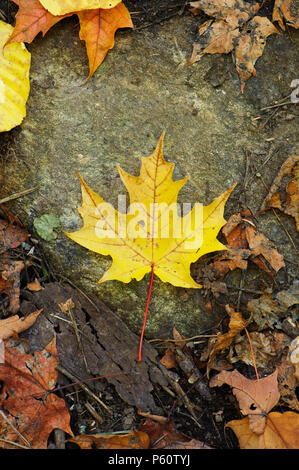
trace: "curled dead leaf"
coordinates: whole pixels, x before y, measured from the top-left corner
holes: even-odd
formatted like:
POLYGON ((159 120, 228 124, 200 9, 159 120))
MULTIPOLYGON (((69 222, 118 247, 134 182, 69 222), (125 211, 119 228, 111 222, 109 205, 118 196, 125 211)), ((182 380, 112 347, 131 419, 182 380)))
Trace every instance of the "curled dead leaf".
POLYGON ((298 3, 296 9, 296 0, 275 0, 274 8, 272 15, 272 20, 273 22, 277 21, 280 27, 285 31, 285 27, 283 19, 285 19, 286 23, 290 26, 295 28, 299 28, 299 24, 298 3))
POLYGON ((260 211, 261 213, 271 208, 277 209, 295 218, 297 230, 299 230, 299 214, 298 210, 299 204, 298 177, 299 179, 299 152, 297 152, 292 154, 285 160, 272 184, 268 194, 262 204, 260 211), (287 184, 283 185, 284 179, 288 178, 287 184), (284 191, 285 197, 280 196, 284 191))
POLYGON ((215 360, 217 353, 226 349, 229 348, 235 336, 239 334, 246 326, 246 322, 243 318, 241 313, 234 310, 234 308, 227 305, 226 308, 227 313, 230 315, 229 327, 229 331, 224 334, 220 334, 215 338, 211 338, 209 341, 209 358, 207 366, 207 374, 209 377, 209 371, 214 367, 215 360))
POLYGON ((240 78, 241 86, 241 92, 243 93, 246 81, 252 76, 256 76, 256 70, 254 66, 257 60, 263 53, 266 43, 266 38, 270 35, 276 33, 280 34, 273 24, 265 17, 255 16, 248 24, 247 31, 243 33, 236 39, 235 46, 235 50, 236 68, 240 78))
POLYGON ((21 318, 17 315, 1 320, 0 321, 0 340, 4 340, 21 332, 24 331, 32 326, 43 309, 33 312, 25 317, 21 317, 21 318))
POLYGON ((40 283, 38 279, 36 277, 35 280, 29 283, 28 283, 26 287, 31 291, 39 291, 43 289, 43 288, 40 283))
POLYGON ((160 363, 165 367, 168 369, 175 368, 177 367, 175 355, 173 348, 171 349, 167 349, 165 353, 161 359, 160 358, 160 363))

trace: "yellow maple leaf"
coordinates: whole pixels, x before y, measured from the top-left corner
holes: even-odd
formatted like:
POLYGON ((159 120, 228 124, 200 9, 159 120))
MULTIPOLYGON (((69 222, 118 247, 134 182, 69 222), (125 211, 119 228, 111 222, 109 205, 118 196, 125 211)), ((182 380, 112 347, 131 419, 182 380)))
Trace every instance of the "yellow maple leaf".
POLYGON ((118 4, 122 0, 39 0, 43 7, 47 9, 52 15, 57 16, 79 11, 100 8, 104 9, 108 9, 112 8, 118 4))
POLYGON ((30 88, 29 79, 29 74, 31 59, 31 54, 28 52, 23 43, 12 43, 3 48, 13 30, 12 26, 0 20, 0 132, 7 131, 20 124, 26 115, 26 102, 28 98, 30 88))
POLYGON ((185 288, 201 288, 190 275, 190 265, 206 253, 227 249, 216 237, 220 229, 226 222, 223 216, 224 206, 235 185, 225 192, 209 205, 205 207, 198 203, 181 217, 180 208, 177 203, 178 193, 189 177, 173 182, 172 175, 175 164, 165 161, 162 153, 164 137, 163 133, 153 154, 148 157, 142 157, 140 176, 132 176, 117 166, 121 178, 128 191, 130 198, 130 205, 127 213, 116 210, 86 185, 81 176, 82 206, 78 209, 84 221, 83 227, 78 231, 65 234, 79 244, 95 252, 112 257, 113 263, 98 283, 110 280, 117 280, 127 283, 134 279, 139 280, 154 269, 154 273, 163 281, 185 288))

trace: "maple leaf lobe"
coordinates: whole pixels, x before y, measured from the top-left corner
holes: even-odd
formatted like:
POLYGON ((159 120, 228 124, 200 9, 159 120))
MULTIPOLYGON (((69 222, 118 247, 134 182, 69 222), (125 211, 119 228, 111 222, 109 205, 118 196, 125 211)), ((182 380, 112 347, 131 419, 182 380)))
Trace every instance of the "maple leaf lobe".
POLYGON ((165 161, 163 154, 163 132, 152 155, 141 159, 141 167, 139 176, 130 175, 118 166, 120 176, 129 193, 130 205, 127 214, 122 214, 106 203, 102 198, 89 188, 80 176, 82 195, 82 206, 78 209, 84 224, 80 230, 66 234, 69 238, 92 251, 112 257, 112 265, 99 281, 116 280, 127 283, 133 279, 140 280, 154 267, 155 274, 164 282, 168 282, 176 286, 191 288, 201 288, 199 284, 195 282, 190 273, 190 265, 209 252, 227 249, 216 238, 220 229, 226 222, 223 216, 224 206, 234 186, 225 192, 209 205, 202 208, 202 218, 196 218, 198 203, 194 205, 190 213, 181 217, 178 211, 177 200, 179 192, 189 177, 173 182, 172 175, 175 164, 165 161), (105 228, 108 236, 99 236, 98 224, 105 228), (198 237, 198 233, 203 230, 203 241, 198 237), (122 231, 118 222, 123 221, 122 231), (190 240, 195 241, 190 249, 190 240), (137 224, 142 220, 142 225, 137 224), (167 231, 162 233, 162 229, 167 231))

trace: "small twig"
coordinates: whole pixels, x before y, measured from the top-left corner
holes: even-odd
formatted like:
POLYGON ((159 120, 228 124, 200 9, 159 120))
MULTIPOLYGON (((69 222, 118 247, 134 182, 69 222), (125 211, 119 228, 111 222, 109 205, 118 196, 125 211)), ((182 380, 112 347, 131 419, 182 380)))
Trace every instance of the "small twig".
POLYGON ((278 108, 276 108, 273 112, 260 126, 260 128, 264 128, 266 125, 278 111, 278 108))
MULTIPOLYGON (((193 405, 190 401, 187 395, 183 390, 179 384, 179 383, 174 380, 171 376, 171 374, 168 374, 168 379, 172 387, 178 395, 179 397, 178 399, 183 401, 185 406, 188 410, 199 428, 201 429, 202 427, 198 422, 195 414, 193 409, 193 405)), ((170 411, 169 415, 169 417, 171 413, 176 404, 176 401, 175 401, 170 411)))
POLYGON ((264 293, 264 292, 241 288, 242 287, 235 286, 228 284, 226 284, 227 288, 232 289, 239 290, 246 293, 254 294, 259 295, 263 295, 264 293))
POLYGON ((40 188, 36 187, 33 187, 35 188, 28 189, 17 193, 15 193, 2 199, 0 199, 0 204, 2 204, 12 200, 16 199, 32 192, 40 188))
POLYGON ((74 376, 68 371, 61 366, 57 364, 56 369, 64 375, 75 383, 75 384, 80 386, 88 395, 99 403, 105 410, 111 414, 113 414, 112 413, 109 407, 96 395, 83 383, 81 382, 77 382, 77 378, 74 376))
POLYGON ((96 411, 93 407, 89 402, 86 402, 84 405, 88 411, 99 424, 102 424, 104 420, 103 419, 96 411))
POLYGON ((79 332, 79 330, 73 314, 72 307, 70 307, 72 306, 68 307, 67 312, 66 312, 71 320, 72 324, 77 340, 78 344, 82 354, 84 363, 86 368, 87 373, 91 373, 89 367, 87 363, 86 357, 84 351, 84 350, 79 332))
POLYGON ((155 339, 147 340, 149 344, 150 343, 161 343, 161 345, 155 345, 155 347, 168 347, 168 343, 182 343, 182 345, 186 344, 199 338, 208 338, 215 337, 218 335, 213 335, 197 335, 189 338, 181 339, 155 339), (163 344, 164 342, 165 346, 163 344))
POLYGON ((32 447, 30 443, 15 427, 10 421, 2 410, 0 410, 0 413, 3 418, 6 422, 14 431, 27 445, 27 449, 28 447, 30 448, 32 447))
POLYGON ((1 438, 0 437, 0 441, 8 444, 13 445, 20 448, 28 450, 28 446, 25 446, 15 442, 1 438))
POLYGON ((249 333, 248 332, 247 328, 244 328, 249 342, 252 358, 255 371, 257 379, 258 382, 259 380, 259 376, 255 359, 255 354, 254 356, 253 348, 249 333))

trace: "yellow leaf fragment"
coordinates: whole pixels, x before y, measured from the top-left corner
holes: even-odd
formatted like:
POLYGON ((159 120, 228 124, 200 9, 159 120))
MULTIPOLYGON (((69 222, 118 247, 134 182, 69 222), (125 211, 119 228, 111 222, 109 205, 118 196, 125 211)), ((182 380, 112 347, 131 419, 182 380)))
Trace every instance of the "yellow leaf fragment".
POLYGON ((118 4, 122 0, 39 0, 43 7, 47 9, 52 15, 56 16, 63 15, 68 13, 80 11, 100 8, 104 9, 108 9, 112 8, 118 4))
POLYGON ((85 224, 79 231, 65 234, 73 240, 88 249, 104 255, 110 255, 113 261, 112 266, 99 281, 116 280, 127 283, 133 279, 140 280, 154 268, 154 272, 162 281, 186 288, 201 288, 190 275, 190 264, 206 253, 226 249, 216 238, 220 229, 225 223, 223 216, 224 206, 234 186, 225 192, 209 205, 204 207, 197 202, 187 214, 181 212, 177 202, 178 194, 188 178, 173 181, 172 176, 175 164, 165 161, 162 153, 164 134, 163 133, 153 154, 148 157, 143 157, 139 176, 130 175, 118 167, 119 174, 130 195, 130 206, 125 214, 116 210, 88 187, 81 177, 82 205, 79 210, 85 224))
POLYGON ((26 115, 26 102, 28 98, 30 88, 29 81, 29 74, 31 58, 31 54, 28 52, 23 43, 15 43, 9 44, 4 48, 6 42, 12 33, 14 28, 10 25, 0 20, 0 132, 7 131, 20 124, 26 115))

